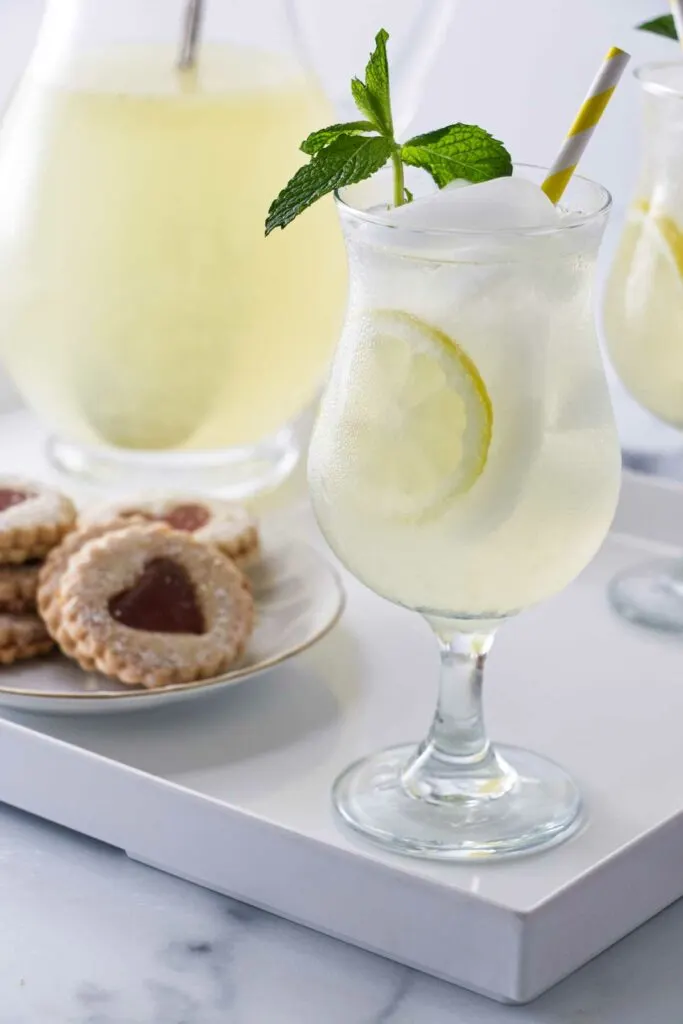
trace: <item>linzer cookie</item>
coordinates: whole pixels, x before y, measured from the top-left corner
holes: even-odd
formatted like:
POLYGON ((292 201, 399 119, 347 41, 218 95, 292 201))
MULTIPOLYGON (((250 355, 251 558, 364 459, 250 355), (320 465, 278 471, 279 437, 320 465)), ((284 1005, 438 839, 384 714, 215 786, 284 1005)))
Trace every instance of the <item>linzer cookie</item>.
POLYGON ((41 563, 37 562, 28 562, 17 565, 0 565, 0 614, 5 613, 20 614, 35 611, 36 603, 39 574, 41 563))
POLYGON ((192 534, 197 541, 214 545, 243 569, 258 560, 260 544, 257 522, 248 510, 239 504, 195 496, 169 496, 150 499, 143 498, 102 505, 86 512, 80 517, 83 525, 106 522, 114 518, 137 516, 152 521, 164 522, 174 529, 192 534))
POLYGON ((50 626, 59 645, 87 669, 94 668, 127 684, 152 688, 213 677, 226 671, 241 655, 253 628, 253 602, 247 581, 231 560, 187 534, 158 524, 134 525, 91 540, 70 557, 59 587, 59 600, 54 603, 58 620, 50 626))
POLYGON ((47 653, 54 647, 53 641, 40 618, 36 615, 22 615, 0 614, 0 664, 8 665, 20 660, 30 659, 47 653))
MULTIPOLYGON (((108 522, 74 530, 65 537, 61 543, 50 552, 38 572, 38 582, 36 594, 36 600, 38 611, 45 623, 49 633, 54 637, 59 628, 61 618, 60 605, 61 600, 60 593, 61 580, 68 567, 71 558, 89 542, 116 530, 127 529, 136 521, 143 523, 143 519, 114 519, 108 522)), ((62 635, 63 653, 73 657, 73 651, 69 645, 68 636, 62 635)), ((0 568, 0 584, 2 579, 2 568, 0 568)), ((88 665, 88 670, 94 669, 94 665, 88 665)), ((18 571, 20 567, 14 567, 12 571, 18 571)))
POLYGON ((15 564, 43 558, 74 526, 76 515, 75 508, 69 499, 57 491, 35 482, 20 477, 5 476, 0 478, 0 564, 15 564))

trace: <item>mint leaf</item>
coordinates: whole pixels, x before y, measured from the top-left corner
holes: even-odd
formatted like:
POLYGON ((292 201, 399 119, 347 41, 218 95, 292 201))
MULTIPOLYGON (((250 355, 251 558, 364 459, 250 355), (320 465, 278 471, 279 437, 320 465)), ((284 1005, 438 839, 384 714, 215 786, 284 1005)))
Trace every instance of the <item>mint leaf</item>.
POLYGON ((386 49, 386 43, 389 37, 385 29, 380 29, 375 38, 375 49, 371 54, 366 67, 366 79, 364 84, 358 77, 352 78, 351 89, 354 100, 360 112, 370 119, 379 131, 389 137, 393 137, 393 122, 391 110, 388 61, 386 49))
POLYGON ((266 236, 277 227, 283 228, 297 216, 321 197, 335 190, 368 178, 385 164, 391 155, 393 147, 391 140, 378 136, 368 138, 363 136, 341 135, 313 156, 308 164, 300 168, 277 197, 269 209, 266 221, 266 236))
POLYGON ((320 150, 341 135, 351 135, 376 131, 373 123, 369 121, 357 121, 332 125, 314 132, 309 135, 300 146, 301 151, 308 155, 314 155, 320 150))
POLYGON ((657 34, 676 40, 678 36, 673 15, 665 15, 643 23, 637 26, 638 30, 646 31, 657 34))
POLYGON ((381 118, 381 114, 378 112, 365 84, 358 78, 354 77, 351 82, 351 90, 354 101, 359 111, 371 120, 375 129, 384 132, 380 124, 381 118))
POLYGON ((495 139, 487 132, 476 126, 459 123, 417 136, 407 141, 401 148, 401 157, 405 163, 427 170, 440 188, 457 178, 462 178, 474 183, 511 175, 513 169, 510 155, 502 143, 495 139))
POLYGON ((381 112, 387 134, 393 135, 393 123, 390 99, 389 72, 386 44, 389 38, 387 31, 382 28, 375 37, 375 49, 370 56, 366 69, 366 88, 381 112))

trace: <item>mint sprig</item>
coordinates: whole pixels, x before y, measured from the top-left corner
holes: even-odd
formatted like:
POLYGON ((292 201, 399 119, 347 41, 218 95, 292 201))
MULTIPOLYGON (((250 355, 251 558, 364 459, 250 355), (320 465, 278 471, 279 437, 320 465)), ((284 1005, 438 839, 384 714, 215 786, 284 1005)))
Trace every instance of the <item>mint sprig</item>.
POLYGON ((340 188, 365 180, 391 160, 394 168, 394 205, 399 206, 414 199, 404 183, 404 163, 426 170, 440 188, 457 178, 480 182, 512 174, 512 160, 504 145, 478 126, 457 123, 417 136, 401 144, 395 139, 390 94, 390 77, 386 46, 389 34, 382 28, 375 37, 375 48, 368 59, 364 81, 356 77, 351 81, 351 92, 363 120, 335 124, 311 133, 300 146, 301 150, 310 157, 310 162, 299 169, 271 205, 266 221, 266 236, 277 227, 283 228, 321 197, 340 188))
POLYGON ((678 35, 673 15, 669 14, 644 22, 636 27, 640 30, 645 31, 664 36, 671 39, 678 40, 678 35))

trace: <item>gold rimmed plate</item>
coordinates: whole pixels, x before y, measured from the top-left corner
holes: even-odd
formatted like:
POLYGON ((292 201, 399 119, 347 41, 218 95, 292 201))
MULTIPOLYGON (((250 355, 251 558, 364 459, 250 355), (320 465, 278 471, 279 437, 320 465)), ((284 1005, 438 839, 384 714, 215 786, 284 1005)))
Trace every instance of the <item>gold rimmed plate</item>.
POLYGON ((191 699, 245 682, 273 668, 310 647, 327 634, 340 618, 344 604, 343 586, 336 573, 326 561, 311 548, 301 543, 280 543, 267 546, 261 564, 251 571, 257 614, 257 623, 245 657, 229 673, 207 680, 150 690, 140 687, 125 686, 104 676, 85 673, 74 663, 60 655, 13 665, 0 671, 0 706, 26 712, 77 714, 99 714, 138 710, 191 699))

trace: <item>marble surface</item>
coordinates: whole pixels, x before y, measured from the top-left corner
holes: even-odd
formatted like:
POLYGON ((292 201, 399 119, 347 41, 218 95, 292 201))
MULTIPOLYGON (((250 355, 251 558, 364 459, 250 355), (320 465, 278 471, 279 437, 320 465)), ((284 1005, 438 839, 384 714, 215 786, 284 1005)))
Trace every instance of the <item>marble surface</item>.
POLYGON ((677 904, 528 1007, 504 1007, 129 861, 122 853, 0 805, 0 1024, 403 1024, 637 1024, 672 1024, 680 1019, 683 991, 680 951, 683 940, 683 904, 677 904))

